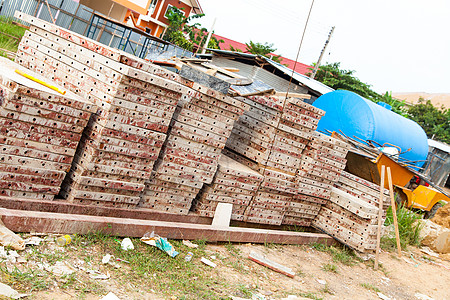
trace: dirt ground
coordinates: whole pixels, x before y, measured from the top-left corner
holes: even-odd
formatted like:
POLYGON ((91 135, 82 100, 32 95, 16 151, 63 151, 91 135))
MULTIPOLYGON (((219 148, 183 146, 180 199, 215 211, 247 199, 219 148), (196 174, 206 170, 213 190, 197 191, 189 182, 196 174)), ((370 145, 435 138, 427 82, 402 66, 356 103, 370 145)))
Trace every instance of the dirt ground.
MULTIPOLYGON (((375 272, 372 261, 354 257, 348 265, 337 259, 328 252, 315 246, 235 244, 206 244, 201 253, 194 252, 194 258, 185 266, 195 266, 205 271, 206 277, 212 280, 212 285, 207 284, 215 293, 210 299, 232 299, 231 296, 249 299, 255 294, 254 299, 282 299, 294 294, 299 298, 292 299, 381 299, 377 292, 381 293, 389 299, 423 299, 417 293, 439 300, 450 299, 450 262, 425 254, 417 248, 410 248, 398 259, 395 253, 382 252, 380 256, 381 268, 375 272), (251 261, 247 257, 252 250, 261 253, 269 259, 291 268, 297 273, 293 279, 270 270, 251 261), (214 269, 201 263, 197 255, 206 256, 218 265, 214 269)), ((80 249, 71 245, 71 254, 64 257, 64 261, 73 266, 79 258, 73 253, 81 253, 92 260, 101 272, 110 275, 110 279, 94 281, 96 285, 87 292, 80 292, 78 285, 84 285, 85 277, 78 269, 74 274, 74 285, 69 285, 56 276, 50 286, 40 291, 31 291, 28 299, 100 299, 109 292, 113 292, 120 299, 198 299, 192 294, 184 296, 174 290, 173 295, 150 283, 135 282, 123 275, 134 270, 122 263, 123 267, 118 269, 111 266, 103 267, 100 261, 105 250, 97 245, 93 245, 80 249)), ((60 247, 51 243, 41 246, 39 253, 59 253, 60 247)), ((176 248, 181 252, 177 259, 184 261, 184 254, 190 250, 179 243, 176 248)), ((29 264, 32 260, 32 255, 38 254, 29 250, 30 254, 27 258, 29 264)), ((191 282, 204 279, 191 276, 191 282)), ((178 272, 184 272, 188 270, 181 267, 178 272)), ((198 298, 209 299, 207 295, 198 298)), ((52 256, 46 256, 47 259, 52 260, 52 256)), ((151 252, 158 256, 160 252, 151 252)), ((7 283, 4 276, 2 282, 7 283)), ((134 240, 135 245, 140 240, 134 240)))

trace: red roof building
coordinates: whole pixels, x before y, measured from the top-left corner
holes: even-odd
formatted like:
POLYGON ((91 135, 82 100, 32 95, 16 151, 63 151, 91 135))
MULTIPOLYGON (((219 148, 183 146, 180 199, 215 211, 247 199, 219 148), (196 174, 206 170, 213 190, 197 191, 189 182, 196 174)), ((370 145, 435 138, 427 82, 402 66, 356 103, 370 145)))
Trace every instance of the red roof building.
MULTIPOLYGON (((239 49, 240 50, 244 53, 249 53, 246 49, 246 44, 235 41, 216 34, 212 35, 218 40, 223 40, 224 42, 219 44, 221 50, 230 50, 230 46, 231 46, 235 49, 239 49)), ((281 62, 282 64, 286 65, 289 69, 293 70, 295 64, 295 72, 299 73, 304 75, 311 72, 310 68, 314 67, 299 62, 298 61, 296 65, 294 60, 280 56, 281 62)))

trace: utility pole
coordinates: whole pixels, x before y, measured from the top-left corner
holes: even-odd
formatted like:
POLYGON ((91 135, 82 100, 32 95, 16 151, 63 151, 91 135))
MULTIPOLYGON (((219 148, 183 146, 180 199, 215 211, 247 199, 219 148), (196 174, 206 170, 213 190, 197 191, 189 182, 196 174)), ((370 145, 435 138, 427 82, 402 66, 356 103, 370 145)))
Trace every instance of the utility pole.
POLYGON ((335 28, 335 26, 333 26, 330 31, 328 37, 322 50, 318 60, 315 66, 313 71, 310 76, 310 78, 314 79, 315 76, 320 65, 323 55, 325 52, 327 45, 328 45, 335 28))
POLYGON ((204 44, 202 49, 201 54, 205 54, 206 50, 208 47, 208 46, 212 33, 213 32, 216 21, 217 18, 215 18, 212 25, 211 29, 207 37, 205 44, 204 44))

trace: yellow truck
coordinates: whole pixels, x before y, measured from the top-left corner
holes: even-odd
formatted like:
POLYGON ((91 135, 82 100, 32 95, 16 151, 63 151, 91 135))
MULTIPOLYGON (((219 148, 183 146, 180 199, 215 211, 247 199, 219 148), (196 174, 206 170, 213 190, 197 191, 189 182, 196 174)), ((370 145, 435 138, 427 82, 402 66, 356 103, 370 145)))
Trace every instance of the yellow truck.
MULTIPOLYGON (((347 163, 346 170, 353 174, 380 185, 380 178, 381 166, 384 165, 391 168, 392 179, 395 191, 398 196, 396 200, 411 209, 421 210, 425 212, 424 218, 432 218, 438 209, 442 206, 441 201, 450 202, 450 196, 439 187, 430 182, 426 177, 410 168, 406 165, 392 159, 385 154, 381 152, 375 158, 367 152, 355 151, 350 151, 347 157, 347 163)), ((386 182, 384 187, 389 188, 386 182)))

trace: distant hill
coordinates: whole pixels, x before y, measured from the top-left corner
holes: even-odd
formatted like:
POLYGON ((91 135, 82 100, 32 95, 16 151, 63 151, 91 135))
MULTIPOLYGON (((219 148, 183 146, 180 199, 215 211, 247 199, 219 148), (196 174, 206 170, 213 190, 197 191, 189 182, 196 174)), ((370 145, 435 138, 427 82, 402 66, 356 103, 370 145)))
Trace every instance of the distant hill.
POLYGON ((417 92, 395 93, 393 91, 392 96, 395 98, 401 100, 405 100, 406 103, 413 104, 417 104, 419 99, 419 98, 423 98, 425 100, 430 100, 432 104, 436 107, 440 108, 443 104, 445 108, 450 109, 450 93, 433 93, 417 92))

